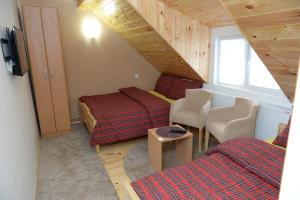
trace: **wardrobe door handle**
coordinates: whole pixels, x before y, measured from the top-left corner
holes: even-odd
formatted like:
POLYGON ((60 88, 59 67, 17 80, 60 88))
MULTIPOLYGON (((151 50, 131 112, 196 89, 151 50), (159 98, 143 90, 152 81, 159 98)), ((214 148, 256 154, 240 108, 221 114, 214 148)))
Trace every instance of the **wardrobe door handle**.
POLYGON ((47 68, 44 68, 43 71, 43 75, 45 79, 48 79, 49 78, 48 73, 48 72, 47 68))

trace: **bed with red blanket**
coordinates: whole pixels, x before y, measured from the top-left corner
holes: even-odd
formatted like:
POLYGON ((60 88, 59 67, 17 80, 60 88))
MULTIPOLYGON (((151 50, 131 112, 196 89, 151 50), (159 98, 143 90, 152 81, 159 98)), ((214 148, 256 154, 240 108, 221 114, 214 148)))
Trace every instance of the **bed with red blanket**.
POLYGON ((122 141, 147 135, 147 129, 169 125, 169 118, 170 102, 185 97, 185 89, 190 89, 201 88, 203 84, 203 80, 192 80, 181 77, 168 74, 162 74, 157 81, 154 91, 149 92, 133 87, 120 89, 118 93, 89 96, 84 96, 79 99, 79 104, 81 116, 91 134, 91 144, 98 149, 100 144, 104 144, 122 141))
POLYGON ((86 105, 96 121, 95 125, 92 130, 91 144, 95 145, 111 143, 126 140, 147 135, 147 129, 155 127, 165 126, 169 124, 169 116, 170 104, 166 101, 159 98, 143 90, 133 87, 120 89, 118 93, 90 96, 82 96, 79 100, 86 105))
POLYGON ((198 159, 190 163, 158 173, 155 173, 147 177, 132 183, 131 184, 139 199, 146 200, 156 200, 161 199, 165 200, 188 199, 278 199, 282 169, 285 151, 279 148, 259 140, 251 138, 239 138, 221 144, 213 148, 206 153, 206 157, 198 159))

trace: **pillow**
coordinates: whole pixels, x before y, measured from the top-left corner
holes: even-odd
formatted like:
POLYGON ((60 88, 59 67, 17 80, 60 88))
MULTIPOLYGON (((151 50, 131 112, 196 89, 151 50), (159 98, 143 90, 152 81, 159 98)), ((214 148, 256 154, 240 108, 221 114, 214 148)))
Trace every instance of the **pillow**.
POLYGON ((156 85, 154 90, 165 96, 167 96, 170 89, 173 83, 176 78, 177 77, 167 74, 162 74, 157 81, 156 85))
POLYGON ((169 98, 177 100, 177 99, 184 98, 185 96, 185 90, 188 89, 192 89, 201 88, 204 82, 191 80, 179 78, 175 80, 172 85, 167 96, 169 98))
POLYGON ((272 144, 284 147, 286 148, 287 144, 288 136, 290 127, 290 123, 291 119, 290 117, 288 124, 286 126, 281 132, 275 139, 272 144))

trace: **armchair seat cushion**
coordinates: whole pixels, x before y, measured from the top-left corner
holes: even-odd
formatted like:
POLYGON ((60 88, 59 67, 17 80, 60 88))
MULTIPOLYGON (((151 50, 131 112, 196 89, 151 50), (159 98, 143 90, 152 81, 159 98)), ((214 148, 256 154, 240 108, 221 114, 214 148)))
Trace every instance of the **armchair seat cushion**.
POLYGON ((183 110, 176 112, 176 114, 174 116, 172 121, 178 123, 183 124, 194 127, 199 128, 203 128, 204 126, 205 125, 200 123, 202 122, 199 120, 200 116, 200 112, 191 111, 187 110, 183 110))
POLYGON ((225 129, 227 125, 228 121, 224 121, 218 120, 220 121, 209 121, 206 125, 207 130, 212 133, 214 133, 214 136, 219 140, 217 141, 223 142, 223 139, 224 141, 226 136, 225 133, 225 129))

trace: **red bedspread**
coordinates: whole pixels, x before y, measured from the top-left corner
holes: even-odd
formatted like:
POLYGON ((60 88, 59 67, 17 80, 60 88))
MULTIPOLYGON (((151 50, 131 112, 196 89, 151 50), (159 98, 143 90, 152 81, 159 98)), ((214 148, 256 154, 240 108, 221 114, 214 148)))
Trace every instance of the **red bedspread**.
POLYGON ((78 99, 86 104, 97 121, 97 123, 92 134, 91 143, 92 145, 103 144, 126 140, 142 136, 147 135, 147 129, 156 127, 169 125, 169 114, 170 104, 167 102, 142 90, 133 87, 131 88, 120 89, 120 93, 107 94, 103 95, 87 96, 82 97, 78 99))
POLYGON ((201 199, 278 199, 280 181, 285 151, 259 140, 247 138, 242 138, 226 142, 214 148, 207 153, 209 156, 198 159, 185 165, 170 169, 160 173, 155 173, 145 178, 132 183, 132 186, 138 195, 142 200, 147 199, 201 199))
POLYGON ((145 108, 147 112, 150 117, 150 119, 152 127, 160 127, 168 125, 169 121, 170 104, 167 102, 150 94, 149 93, 134 87, 129 88, 121 89, 120 88, 120 92, 124 94, 138 102, 139 104, 145 108))

